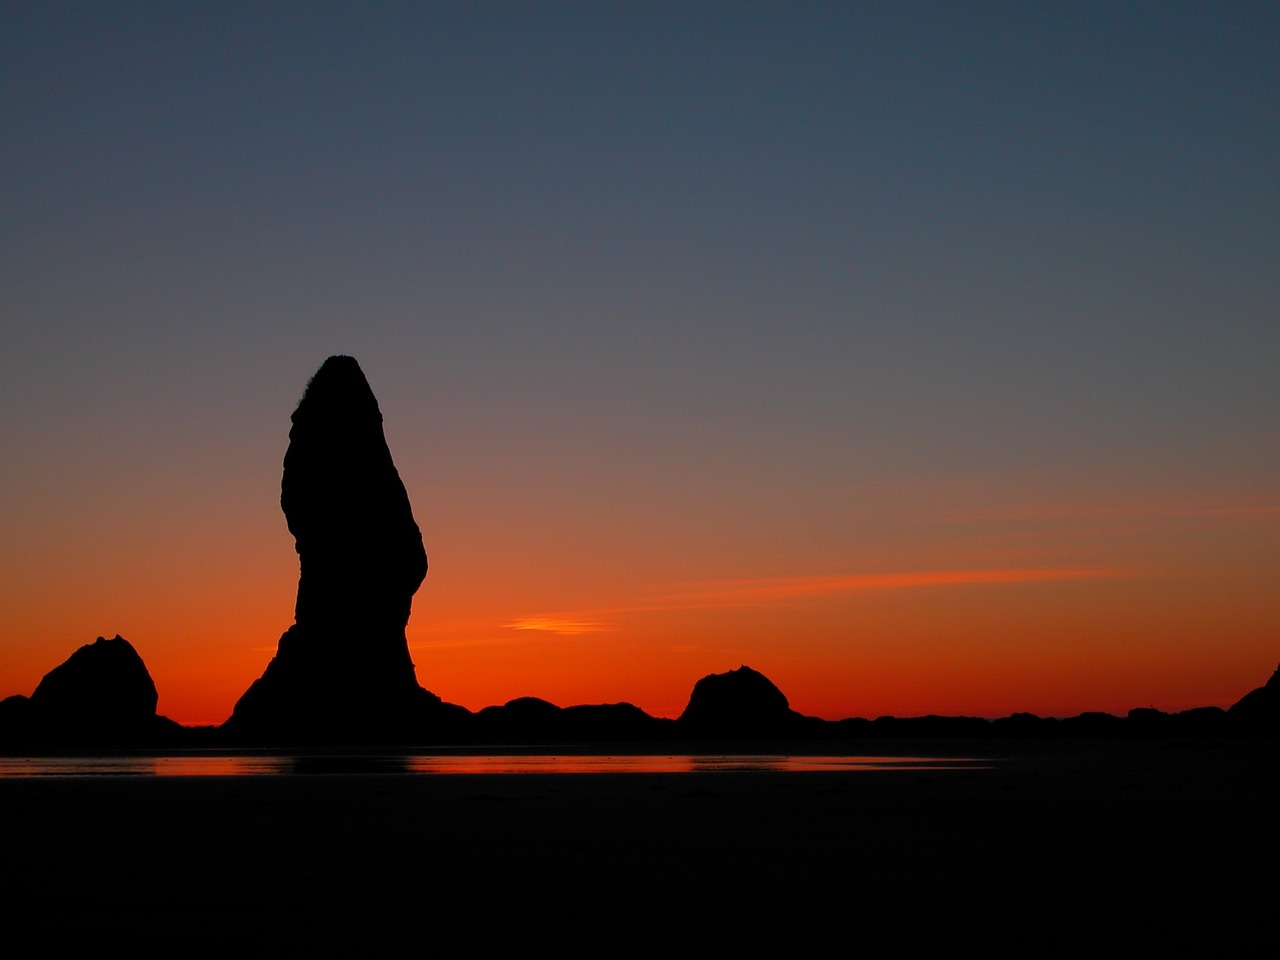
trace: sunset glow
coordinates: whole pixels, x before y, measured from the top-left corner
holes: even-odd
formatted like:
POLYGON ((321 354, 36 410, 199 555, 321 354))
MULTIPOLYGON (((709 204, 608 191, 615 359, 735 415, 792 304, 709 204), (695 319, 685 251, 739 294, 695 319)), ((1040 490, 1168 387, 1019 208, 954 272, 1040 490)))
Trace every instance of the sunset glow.
POLYGON ((6 203, 0 234, 0 697, 31 694, 43 675, 98 635, 128 638, 155 678, 161 713, 186 724, 221 724, 292 622, 299 562, 278 501, 291 415, 309 378, 329 354, 354 355, 369 380, 430 561, 406 634, 421 685, 472 710, 527 695, 565 704, 629 701, 658 716, 678 716, 698 678, 747 664, 771 678, 800 712, 820 716, 1117 712, 1229 704, 1266 680, 1280 658, 1280 189, 1277 185, 1280 13, 1274 5, 967 6, 825 5, 524 5, 501 17, 465 4, 276 6, 239 18, 196 2, 121 13, 117 5, 12 4, 0 12, 6 203))

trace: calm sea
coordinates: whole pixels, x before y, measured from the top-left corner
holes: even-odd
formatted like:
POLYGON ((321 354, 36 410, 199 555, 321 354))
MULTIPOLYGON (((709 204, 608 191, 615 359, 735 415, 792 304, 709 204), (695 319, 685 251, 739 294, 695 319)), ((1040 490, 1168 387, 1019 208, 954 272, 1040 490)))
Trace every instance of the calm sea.
POLYGON ((801 772, 986 769, 991 761, 974 758, 895 756, 837 756, 677 754, 543 754, 531 753, 362 755, 290 754, 268 755, 211 752, 145 756, 0 757, 0 778, 27 777, 113 777, 214 776, 223 777, 312 775, 603 774, 801 772))

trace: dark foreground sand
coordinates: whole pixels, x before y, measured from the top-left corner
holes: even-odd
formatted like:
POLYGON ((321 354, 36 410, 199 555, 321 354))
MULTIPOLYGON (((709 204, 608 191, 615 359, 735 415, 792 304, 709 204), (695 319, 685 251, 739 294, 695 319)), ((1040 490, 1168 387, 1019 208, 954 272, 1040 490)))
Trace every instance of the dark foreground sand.
MULTIPOLYGON (((1280 750, 1264 742, 1190 742, 1178 744, 947 744, 948 751, 997 758, 993 770, 632 775, 414 775, 337 773, 272 777, 0 779, 4 899, 10 941, 29 928, 45 946, 116 942, 149 955, 312 951, 388 955, 622 955, 691 956, 779 950, 790 956, 918 954, 922 949, 969 955, 1145 955, 1164 950, 1228 955, 1257 934, 1273 947, 1280 889, 1280 750)), ((898 744, 893 750, 936 756, 930 745, 898 744)))

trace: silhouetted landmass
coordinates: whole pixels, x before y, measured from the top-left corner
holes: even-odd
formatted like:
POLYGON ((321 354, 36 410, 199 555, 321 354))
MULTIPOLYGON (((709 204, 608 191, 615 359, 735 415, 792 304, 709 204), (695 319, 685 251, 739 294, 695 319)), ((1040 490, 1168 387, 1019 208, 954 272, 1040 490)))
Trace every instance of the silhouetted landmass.
POLYGON ((301 563, 294 619, 262 676, 249 687, 222 728, 184 728, 156 714, 157 691, 137 651, 119 636, 83 647, 45 677, 30 698, 15 695, 0 702, 0 747, 9 750, 42 747, 120 747, 158 745, 400 745, 892 739, 903 738, 1055 738, 1273 736, 1280 731, 1280 672, 1227 710, 1208 706, 1170 715, 1147 707, 1133 710, 1125 717, 1093 712, 1059 720, 1021 713, 995 720, 970 717, 852 718, 831 722, 799 714, 772 680, 747 666, 698 680, 679 719, 654 718, 630 703, 561 707, 535 697, 523 697, 476 712, 448 703, 419 685, 405 635, 413 597, 427 573, 427 559, 418 525, 385 439, 378 403, 355 359, 334 355, 314 375, 292 417, 281 488, 281 505, 301 563))
POLYGON ((280 639, 276 655, 236 705, 223 731, 235 740, 280 742, 393 740, 415 735, 432 715, 453 713, 439 698, 419 686, 405 636, 413 596, 427 573, 427 557, 407 494, 386 444, 378 402, 354 358, 334 355, 315 373, 293 415, 281 486, 281 505, 299 557, 300 573, 294 623, 280 639))
POLYGON ((119 637, 87 645, 45 677, 31 698, 16 695, 0 702, 0 747, 9 750, 37 747, 110 747, 322 744, 447 745, 733 742, 744 743, 823 741, 962 739, 1081 739, 1276 736, 1279 670, 1265 686, 1251 692, 1228 710, 1210 706, 1173 713, 1138 707, 1123 717, 1093 711, 1064 719, 1021 713, 998 719, 941 716, 857 718, 828 721, 794 712, 782 691, 762 674, 746 666, 702 678, 694 686, 688 705, 678 720, 655 718, 631 703, 560 706, 536 697, 523 697, 475 712, 433 698, 426 709, 409 715, 401 727, 389 726, 383 714, 376 729, 357 716, 350 731, 339 730, 327 740, 319 732, 332 730, 332 718, 318 731, 275 730, 258 738, 210 728, 186 728, 155 714, 156 692, 144 664, 128 642, 119 637))
POLYGON ((682 732, 694 737, 716 739, 725 737, 768 738, 801 736, 807 719, 791 709, 788 700, 781 690, 762 674, 744 665, 736 670, 705 676, 695 684, 688 704, 678 720, 682 732))
POLYGON ((1257 731, 1274 735, 1280 732, 1280 666, 1265 685, 1254 690, 1247 694, 1229 709, 1228 717, 1237 724, 1257 731))
POLYGON ((46 674, 30 697, 14 696, 0 703, 0 741, 55 746, 131 744, 165 744, 176 742, 183 732, 183 727, 156 713, 158 694, 148 669, 131 644, 118 635, 109 640, 101 637, 75 651, 67 660, 46 674))
POLYGON ((457 730, 467 742, 525 744, 549 743, 636 742, 671 740, 677 733, 674 721, 651 716, 631 703, 577 705, 563 708, 539 698, 521 697, 500 706, 486 707, 476 713, 470 727, 457 730))

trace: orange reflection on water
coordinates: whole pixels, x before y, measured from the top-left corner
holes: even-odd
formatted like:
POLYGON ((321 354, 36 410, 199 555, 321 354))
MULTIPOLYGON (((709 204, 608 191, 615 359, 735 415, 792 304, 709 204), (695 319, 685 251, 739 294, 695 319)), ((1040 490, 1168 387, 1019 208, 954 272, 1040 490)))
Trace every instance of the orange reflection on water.
POLYGON ((968 758, 701 754, 613 755, 557 754, 343 755, 258 755, 198 754, 194 755, 0 758, 0 778, 27 777, 227 777, 301 775, 421 775, 440 774, 501 775, 571 774, 774 773, 985 769, 990 761, 968 758))
POLYGON ((71 777, 229 776, 273 775, 291 772, 291 758, 266 756, 212 755, 183 755, 179 756, 88 756, 66 757, 0 757, 0 778, 29 777, 71 777))

